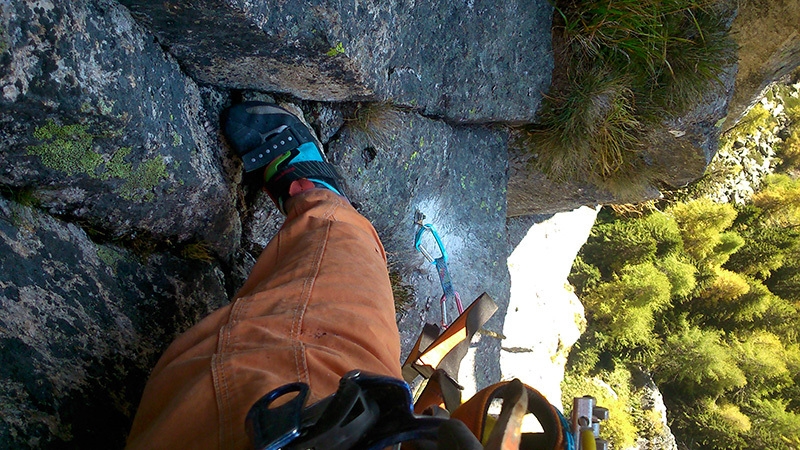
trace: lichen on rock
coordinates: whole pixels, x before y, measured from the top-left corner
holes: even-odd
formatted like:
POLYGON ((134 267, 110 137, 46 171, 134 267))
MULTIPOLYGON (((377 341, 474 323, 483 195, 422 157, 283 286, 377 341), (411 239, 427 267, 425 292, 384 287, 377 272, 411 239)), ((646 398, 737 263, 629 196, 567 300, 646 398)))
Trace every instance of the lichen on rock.
POLYGON ((6 145, 0 156, 0 184, 17 188, 34 186, 43 207, 55 214, 73 216, 116 237, 144 232, 156 239, 167 239, 176 243, 203 240, 209 242, 215 254, 226 257, 236 251, 241 228, 235 207, 236 189, 228 172, 222 167, 220 137, 206 130, 203 101, 196 85, 182 73, 177 63, 137 25, 123 7, 111 0, 81 0, 40 8, 35 1, 23 1, 5 5, 0 24, 5 30, 25 30, 19 33, 7 33, 9 49, 0 60, 0 133, 6 145))
POLYGON ((0 304, 3 313, 0 317, 0 446, 12 448, 51 448, 66 445, 76 448, 122 447, 146 378, 156 359, 175 335, 227 301, 227 294, 217 275, 215 266, 207 263, 183 260, 167 254, 154 254, 144 260, 119 247, 94 244, 79 227, 53 219, 33 209, 0 199, 0 304))
POLYGON ((32 136, 43 143, 36 145, 28 146, 28 154, 39 156, 45 166, 65 173, 69 176, 79 173, 83 173, 93 178, 98 178, 97 169, 103 160, 101 155, 92 149, 93 138, 87 131, 85 125, 76 124, 60 126, 50 119, 45 125, 36 128, 32 136))

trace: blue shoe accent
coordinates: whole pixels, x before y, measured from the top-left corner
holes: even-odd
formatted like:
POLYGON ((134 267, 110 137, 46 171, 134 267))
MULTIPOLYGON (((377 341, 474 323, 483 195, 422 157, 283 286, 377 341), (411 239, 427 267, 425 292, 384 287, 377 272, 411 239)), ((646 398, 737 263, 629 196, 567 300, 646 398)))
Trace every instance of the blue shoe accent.
POLYGON ((312 133, 300 119, 279 106, 262 102, 246 102, 233 106, 225 111, 223 117, 223 131, 230 144, 241 157, 246 172, 264 170, 264 178, 265 188, 279 209, 283 212, 283 205, 289 197, 289 188, 294 180, 306 178, 320 188, 326 188, 339 195, 345 196, 337 181, 339 177, 332 165, 326 162, 323 153, 317 145, 312 133))

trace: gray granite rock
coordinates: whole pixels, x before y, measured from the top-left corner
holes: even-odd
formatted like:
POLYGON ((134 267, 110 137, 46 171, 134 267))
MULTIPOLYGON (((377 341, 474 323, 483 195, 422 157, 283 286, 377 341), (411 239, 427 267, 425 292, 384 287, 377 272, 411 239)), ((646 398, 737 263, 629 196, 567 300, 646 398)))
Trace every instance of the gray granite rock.
POLYGON ((730 113, 722 127, 726 131, 733 127, 761 97, 768 86, 797 71, 800 66, 800 34, 797 27, 800 22, 800 0, 774 0, 772 1, 759 1, 739 2, 738 12, 731 29, 731 35, 738 44, 739 71, 736 75, 735 91, 730 103, 730 113))
POLYGON ((722 123, 728 111, 728 105, 732 95, 736 72, 736 65, 725 67, 719 78, 708 83, 703 95, 682 114, 663 120, 660 126, 647 130, 642 139, 641 157, 645 165, 642 176, 644 180, 639 189, 622 197, 597 186, 586 180, 552 180, 531 165, 532 152, 527 152, 519 148, 511 148, 509 156, 508 210, 509 217, 537 214, 548 214, 567 211, 583 206, 618 203, 635 203, 660 198, 660 188, 679 188, 702 177, 708 164, 717 152, 722 123))
POLYGON ((0 311, 0 415, 0 448, 122 448, 148 375, 161 353, 175 336, 228 299, 219 267, 208 263, 183 260, 167 254, 155 254, 145 258, 118 247, 93 243, 81 229, 15 203, 0 199, 0 311))
POLYGON ((484 0, 449 2, 420 2, 408 0, 337 2, 322 0, 291 2, 268 0, 234 0, 226 3, 204 0, 188 3, 147 0, 121 0, 138 19, 149 27, 195 78, 204 82, 234 88, 288 93, 304 99, 324 101, 385 100, 420 109, 427 115, 462 122, 531 122, 549 84, 553 65, 551 42, 552 5, 546 0, 512 0, 500 3, 484 0))
POLYGON ((207 116, 196 84, 181 73, 179 65, 131 18, 127 10, 111 0, 83 0, 42 4, 36 1, 22 0, 3 4, 0 23, 5 51, 0 58, 0 184, 17 188, 33 189, 35 195, 51 213, 76 218, 115 238, 146 237, 176 243, 203 240, 220 256, 230 255, 239 243, 240 225, 234 202, 235 186, 224 168, 219 138, 209 126, 219 118, 207 116))
POLYGON ((662 175, 662 181, 673 187, 680 187, 701 177, 717 151, 723 123, 728 113, 728 109, 733 96, 738 65, 733 64, 724 68, 718 78, 710 82, 702 97, 683 114, 672 118, 664 122, 664 129, 660 131, 662 137, 652 137, 646 158, 650 158, 651 163, 662 175))
MULTIPOLYGON (((403 354, 408 354, 425 321, 439 323, 441 316, 439 305, 442 289, 436 270, 414 247, 417 210, 425 215, 424 223, 431 223, 438 230, 449 256, 449 269, 453 284, 466 306, 486 291, 501 308, 486 325, 487 330, 500 333, 510 290, 508 270, 505 263, 507 256, 505 187, 507 133, 481 127, 454 127, 410 113, 396 112, 392 121, 397 127, 378 136, 370 135, 346 127, 330 145, 330 156, 344 177, 344 188, 359 211, 373 223, 389 255, 391 271, 399 275, 401 281, 416 288, 412 303, 398 316, 403 354)), ((499 361, 500 343, 497 338, 480 339, 479 350, 485 357, 481 366, 475 368, 478 385, 482 386, 499 380, 499 364, 489 363, 499 361)), ((422 245, 437 257, 436 246, 431 236, 426 236, 422 245)), ((448 314, 450 321, 457 316, 455 305, 449 305, 448 314)))

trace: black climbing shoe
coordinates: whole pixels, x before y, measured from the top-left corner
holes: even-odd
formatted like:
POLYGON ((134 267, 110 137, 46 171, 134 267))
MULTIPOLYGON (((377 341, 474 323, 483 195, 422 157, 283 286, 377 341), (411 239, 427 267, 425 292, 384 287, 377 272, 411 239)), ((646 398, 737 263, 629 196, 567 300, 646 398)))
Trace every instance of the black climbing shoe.
POLYGON ((309 180, 317 187, 326 188, 342 196, 342 191, 337 182, 338 176, 332 166, 327 163, 310 130, 298 118, 288 111, 273 104, 251 101, 232 106, 223 114, 223 131, 230 144, 242 159, 245 171, 249 172, 264 169, 265 189, 281 211, 285 214, 284 203, 290 196, 289 192, 292 182, 303 179, 309 180))

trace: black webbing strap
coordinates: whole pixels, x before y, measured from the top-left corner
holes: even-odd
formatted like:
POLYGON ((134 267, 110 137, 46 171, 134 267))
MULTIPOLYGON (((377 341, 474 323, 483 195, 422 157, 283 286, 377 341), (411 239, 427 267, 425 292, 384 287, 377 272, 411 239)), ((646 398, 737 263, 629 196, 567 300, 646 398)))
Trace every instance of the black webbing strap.
POLYGON ((289 126, 281 132, 267 139, 264 143, 253 150, 241 156, 244 166, 245 172, 250 172, 267 165, 278 156, 299 147, 299 146, 308 141, 299 136, 289 126))

